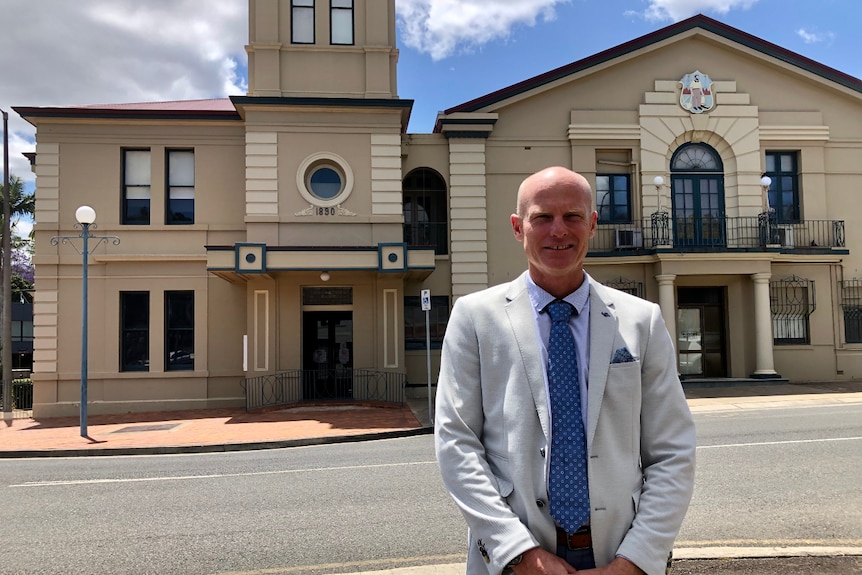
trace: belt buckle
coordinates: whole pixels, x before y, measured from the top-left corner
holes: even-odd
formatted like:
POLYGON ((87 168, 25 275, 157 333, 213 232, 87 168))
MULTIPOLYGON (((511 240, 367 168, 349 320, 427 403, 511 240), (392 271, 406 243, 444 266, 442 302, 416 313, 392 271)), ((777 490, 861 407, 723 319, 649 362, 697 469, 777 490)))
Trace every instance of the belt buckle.
POLYGON ((565 538, 565 547, 570 551, 576 551, 589 549, 592 547, 590 526, 581 526, 575 533, 571 534, 567 533, 564 529, 558 527, 558 538, 565 538))
POLYGON ((567 549, 571 551, 583 550, 591 548, 591 531, 589 526, 582 526, 574 533, 566 536, 567 549))

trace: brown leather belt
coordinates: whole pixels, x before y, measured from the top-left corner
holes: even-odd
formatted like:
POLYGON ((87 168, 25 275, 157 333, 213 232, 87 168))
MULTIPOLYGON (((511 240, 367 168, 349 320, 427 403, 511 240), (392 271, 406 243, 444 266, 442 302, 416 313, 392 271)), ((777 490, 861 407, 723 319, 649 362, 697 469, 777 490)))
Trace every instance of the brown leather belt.
POLYGON ((592 547, 592 543, 590 525, 580 527, 574 534, 569 534, 561 528, 557 527, 557 542, 558 546, 565 546, 570 550, 588 549, 592 547))

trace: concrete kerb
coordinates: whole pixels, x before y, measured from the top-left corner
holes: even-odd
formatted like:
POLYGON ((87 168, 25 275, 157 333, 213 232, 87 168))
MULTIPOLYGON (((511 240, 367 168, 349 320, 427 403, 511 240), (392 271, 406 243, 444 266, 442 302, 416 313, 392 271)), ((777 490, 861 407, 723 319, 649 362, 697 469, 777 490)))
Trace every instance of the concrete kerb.
MULTIPOLYGON (((825 557, 848 556, 862 556, 862 547, 835 547, 822 546, 818 547, 720 547, 686 548, 674 549, 674 559, 679 560, 696 560, 751 559, 787 557, 825 557)), ((390 569, 353 572, 345 575, 464 575, 465 563, 461 562, 407 567, 390 569)))
POLYGON ((262 442, 256 442, 170 446, 128 447, 123 448, 81 449, 27 450, 11 451, 0 451, 0 459, 37 458, 49 457, 53 458, 91 456, 122 456, 145 455, 196 454, 291 448, 340 443, 347 443, 416 436, 433 433, 433 427, 427 427, 352 435, 318 437, 262 442))

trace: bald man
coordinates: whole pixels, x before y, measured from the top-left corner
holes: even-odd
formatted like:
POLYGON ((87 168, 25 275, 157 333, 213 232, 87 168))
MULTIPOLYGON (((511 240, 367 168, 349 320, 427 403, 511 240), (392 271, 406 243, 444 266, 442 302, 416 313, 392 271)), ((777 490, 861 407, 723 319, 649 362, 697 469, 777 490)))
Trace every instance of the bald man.
POLYGON ((550 167, 525 178, 518 191, 516 212, 510 219, 515 238, 523 244, 528 270, 512 282, 459 298, 453 308, 444 340, 436 400, 435 445, 443 481, 469 525, 467 575, 597 573, 663 575, 692 494, 695 458, 695 429, 678 377, 674 348, 657 305, 597 283, 582 268, 597 223, 590 185, 584 177, 563 167, 550 167), (579 469, 581 489, 550 489, 554 468, 579 469), (568 355, 566 376, 550 376, 561 346, 568 355), (567 320, 549 316, 553 307, 565 307, 567 320), (578 504, 582 510, 573 519, 562 519, 578 504), (554 329, 559 338, 554 345, 549 355, 549 340, 554 329), (571 429, 580 426, 578 440, 571 439, 571 429), (580 451, 568 451, 578 441, 584 445, 580 451))

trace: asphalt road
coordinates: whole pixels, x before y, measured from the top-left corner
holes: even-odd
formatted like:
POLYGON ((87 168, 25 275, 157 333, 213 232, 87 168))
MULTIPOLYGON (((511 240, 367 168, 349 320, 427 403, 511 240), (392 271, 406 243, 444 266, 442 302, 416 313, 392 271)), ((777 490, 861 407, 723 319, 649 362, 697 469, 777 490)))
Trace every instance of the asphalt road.
MULTIPOLYGON (((463 562, 466 528, 440 483, 430 435, 400 439, 266 451, 189 455, 0 461, 0 574, 157 574, 251 575, 348 573, 463 562)), ((697 486, 694 501, 681 533, 678 548, 841 544, 862 547, 862 405, 708 413, 696 416, 699 438, 697 486)), ((818 573, 858 573, 858 558, 773 559, 781 570, 770 571, 756 560, 678 562, 675 573, 808 573, 791 565, 794 560, 821 569, 818 573)))

